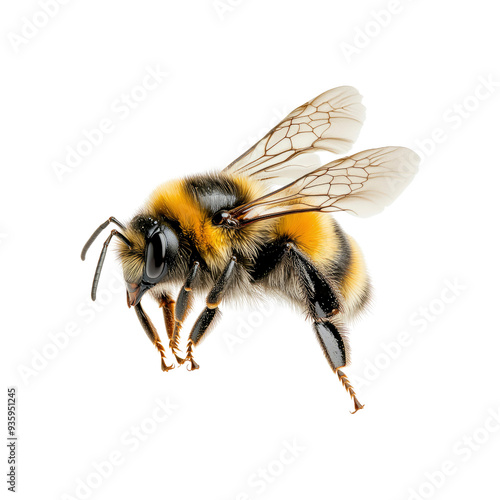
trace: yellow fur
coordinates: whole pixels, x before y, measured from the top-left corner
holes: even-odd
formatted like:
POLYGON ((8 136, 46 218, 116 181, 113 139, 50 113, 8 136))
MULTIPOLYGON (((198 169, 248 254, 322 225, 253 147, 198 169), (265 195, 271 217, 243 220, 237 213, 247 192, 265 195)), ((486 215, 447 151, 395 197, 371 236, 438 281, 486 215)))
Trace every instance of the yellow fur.
MULTIPOLYGON (((240 241, 235 240, 232 232, 227 230, 222 227, 213 225, 210 218, 193 198, 187 189, 185 180, 177 180, 163 184, 154 191, 147 203, 147 211, 153 216, 159 218, 163 216, 178 221, 184 232, 195 244, 198 251, 208 265, 214 269, 221 269, 226 265, 231 256, 232 248, 240 244, 241 248, 237 248, 244 254, 252 254, 253 247, 245 242, 244 236, 254 241, 258 234, 258 229, 267 224, 256 224, 255 227, 242 228, 240 241)), ((230 176, 232 180, 239 186, 246 199, 251 200, 261 195, 262 188, 254 181, 247 178, 230 176)))
POLYGON ((331 216, 315 212, 306 212, 304 213, 292 214, 279 218, 274 229, 275 236, 288 236, 297 245, 298 249, 309 256, 312 261, 320 265, 325 264, 332 259, 339 247, 337 239, 332 227, 331 216))
MULTIPOLYGON (((313 212, 306 212, 297 214, 291 214, 277 220, 273 230, 275 238, 286 237, 293 241, 301 251, 307 255, 317 266, 319 270, 327 273, 332 261, 339 257, 339 252, 343 251, 342 246, 332 225, 332 221, 329 214, 313 212)), ((348 267, 338 283, 339 288, 344 300, 347 314, 355 312, 364 299, 369 288, 369 281, 362 253, 354 239, 346 234, 351 256, 348 267)))
POLYGON ((368 279, 365 263, 359 246, 353 238, 348 235, 347 236, 351 249, 351 259, 347 270, 341 283, 341 291, 348 304, 355 304, 360 300, 363 295, 368 279))
POLYGON ((147 203, 148 213, 158 218, 164 216, 170 219, 178 221, 185 234, 192 239, 203 258, 209 263, 215 260, 223 260, 227 261, 230 257, 229 248, 224 243, 220 228, 213 226, 204 212, 186 190, 186 184, 184 180, 178 180, 163 184, 154 191, 147 203))

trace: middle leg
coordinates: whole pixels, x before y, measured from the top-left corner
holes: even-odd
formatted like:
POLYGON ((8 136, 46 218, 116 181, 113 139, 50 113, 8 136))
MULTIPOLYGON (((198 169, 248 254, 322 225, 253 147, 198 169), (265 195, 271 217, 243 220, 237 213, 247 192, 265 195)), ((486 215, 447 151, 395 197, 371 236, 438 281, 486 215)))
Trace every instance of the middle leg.
POLYGON ((222 299, 224 294, 227 290, 231 281, 234 276, 237 264, 236 257, 233 256, 216 282, 206 298, 206 307, 197 320, 192 329, 188 340, 187 349, 186 361, 190 361, 190 370, 198 369, 199 365, 193 360, 193 346, 198 344, 202 338, 213 324, 213 320, 220 314, 218 307, 222 299))

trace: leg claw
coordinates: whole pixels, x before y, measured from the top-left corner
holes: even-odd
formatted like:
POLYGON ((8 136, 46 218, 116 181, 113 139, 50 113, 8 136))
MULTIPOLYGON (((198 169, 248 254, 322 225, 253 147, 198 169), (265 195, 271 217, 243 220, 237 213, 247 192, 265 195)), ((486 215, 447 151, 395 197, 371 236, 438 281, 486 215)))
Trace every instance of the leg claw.
POLYGON ((187 360, 183 358, 180 358, 175 352, 174 354, 175 358, 178 364, 181 365, 187 360))
POLYGON ((354 400, 355 410, 349 413, 353 414, 357 412, 359 410, 364 408, 364 405, 363 405, 359 402, 355 396, 354 395, 354 400))
POLYGON ((199 364, 194 361, 194 359, 190 359, 191 364, 190 367, 186 368, 189 370, 187 371, 193 371, 197 369, 199 369, 199 364))
POLYGON ((165 360, 162 359, 161 364, 161 369, 166 372, 167 372, 175 368, 176 367, 172 364, 173 365, 166 365, 165 360))

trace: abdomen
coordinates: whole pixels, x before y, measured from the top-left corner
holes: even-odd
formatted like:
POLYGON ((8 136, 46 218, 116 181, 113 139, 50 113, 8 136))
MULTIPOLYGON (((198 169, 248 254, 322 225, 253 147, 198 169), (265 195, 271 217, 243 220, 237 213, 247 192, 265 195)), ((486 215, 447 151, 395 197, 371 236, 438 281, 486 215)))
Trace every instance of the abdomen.
MULTIPOLYGON (((272 230, 271 237, 278 240, 287 240, 295 244, 300 251, 305 254, 332 283, 335 289, 340 293, 345 317, 349 319, 360 313, 369 302, 371 289, 369 278, 361 251, 355 240, 344 232, 339 225, 330 215, 316 212, 290 214, 278 220, 272 230)), ((295 288, 286 267, 271 277, 270 285, 274 288, 279 287, 283 290, 287 290, 296 302, 300 301, 300 293, 295 288)))

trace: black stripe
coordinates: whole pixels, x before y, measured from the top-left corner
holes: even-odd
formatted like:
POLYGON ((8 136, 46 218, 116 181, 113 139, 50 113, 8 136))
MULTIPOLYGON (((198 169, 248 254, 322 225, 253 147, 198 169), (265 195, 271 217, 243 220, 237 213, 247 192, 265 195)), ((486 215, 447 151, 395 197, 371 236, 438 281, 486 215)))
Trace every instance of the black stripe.
POLYGON ((223 209, 229 210, 247 202, 240 188, 231 178, 218 174, 208 174, 201 176, 196 176, 188 177, 185 181, 185 188, 189 195, 199 204, 200 208, 204 209, 209 217, 223 209))

